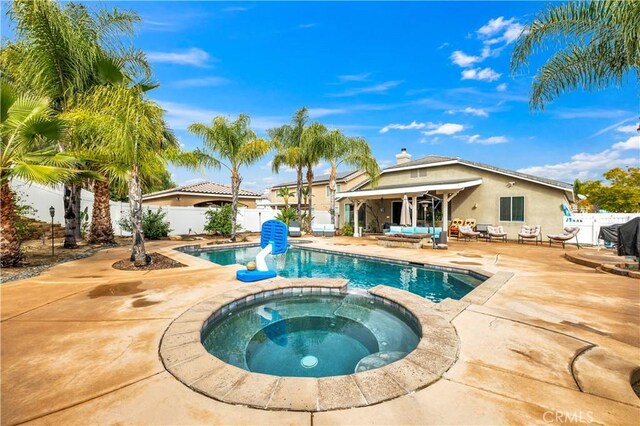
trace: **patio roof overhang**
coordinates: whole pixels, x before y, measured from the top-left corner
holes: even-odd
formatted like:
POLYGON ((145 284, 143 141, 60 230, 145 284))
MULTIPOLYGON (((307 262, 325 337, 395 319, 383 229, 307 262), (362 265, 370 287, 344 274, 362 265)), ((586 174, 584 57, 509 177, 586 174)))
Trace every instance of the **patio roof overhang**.
POLYGON ((371 189, 341 192, 337 194, 337 199, 347 198, 361 200, 365 199, 388 198, 399 198, 406 194, 408 196, 420 196, 429 192, 434 192, 438 194, 449 193, 456 193, 466 188, 482 184, 482 178, 474 178, 472 179, 435 182, 416 185, 401 185, 382 187, 371 189))

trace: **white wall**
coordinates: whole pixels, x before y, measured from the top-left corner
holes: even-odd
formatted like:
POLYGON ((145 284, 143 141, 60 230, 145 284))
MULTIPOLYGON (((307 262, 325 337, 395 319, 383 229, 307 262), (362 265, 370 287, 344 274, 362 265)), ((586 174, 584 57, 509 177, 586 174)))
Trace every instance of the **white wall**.
MULTIPOLYGON (((12 188, 22 196, 23 202, 32 206, 36 211, 32 216, 36 219, 47 222, 51 221, 49 207, 53 206, 55 210, 54 223, 64 225, 63 186, 51 188, 36 184, 30 185, 15 179, 11 183, 12 188)), ((168 213, 165 218, 170 224, 172 230, 171 235, 194 233, 203 233, 206 220, 205 212, 210 208, 192 207, 158 206, 148 206, 144 205, 143 210, 149 209, 156 212, 159 208, 168 213)), ((262 224, 267 220, 275 218, 278 212, 274 209, 266 208, 255 209, 239 208, 237 221, 244 231, 259 232, 262 224)), ((110 201, 110 209, 113 228, 116 235, 130 235, 119 227, 118 222, 121 218, 129 216, 129 203, 116 202, 110 201)), ((82 189, 81 202, 81 210, 88 206, 89 218, 91 218, 93 202, 93 193, 82 189)), ((315 211, 316 223, 330 223, 329 213, 325 211, 315 211)))
MULTIPOLYGON (((580 243, 598 245, 598 235, 601 227, 619 223, 625 223, 636 217, 640 217, 640 213, 575 213, 568 217, 564 217, 563 221, 564 227, 571 226, 581 228, 577 236, 580 243)), ((572 239, 571 243, 574 243, 572 239)))

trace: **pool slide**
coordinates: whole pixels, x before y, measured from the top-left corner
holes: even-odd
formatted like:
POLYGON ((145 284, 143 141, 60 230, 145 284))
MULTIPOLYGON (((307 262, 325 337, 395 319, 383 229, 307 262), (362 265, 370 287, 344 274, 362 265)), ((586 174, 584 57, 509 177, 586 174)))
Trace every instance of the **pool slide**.
POLYGON ((260 245, 262 249, 256 257, 256 270, 238 270, 235 277, 242 282, 252 282, 277 277, 277 272, 269 270, 265 260, 268 255, 278 255, 283 254, 287 251, 288 245, 288 228, 286 224, 277 220, 269 220, 262 224, 260 245))

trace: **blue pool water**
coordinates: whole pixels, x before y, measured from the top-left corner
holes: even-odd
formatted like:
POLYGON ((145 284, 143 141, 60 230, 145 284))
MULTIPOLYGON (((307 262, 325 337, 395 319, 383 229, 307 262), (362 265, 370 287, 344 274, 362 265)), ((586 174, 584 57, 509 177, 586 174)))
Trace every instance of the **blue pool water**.
POLYGON ((417 346, 419 339, 419 327, 414 320, 367 296, 350 294, 346 295, 332 295, 279 296, 263 299, 233 310, 210 325, 203 335, 203 344, 208 352, 226 362, 249 371, 280 376, 311 377, 321 377, 344 375, 379 367, 405 356, 417 346))
MULTIPOLYGON (((324 252, 293 246, 282 256, 268 256, 267 261, 269 268, 277 271, 278 275, 289 278, 348 278, 350 287, 368 289, 380 284, 405 290, 436 302, 445 298, 460 299, 483 281, 473 276, 461 273, 444 272, 417 265, 386 261, 381 259, 371 259, 324 252)), ((196 252, 191 254, 220 265, 243 264, 254 260, 261 248, 254 246, 230 249, 196 252)))

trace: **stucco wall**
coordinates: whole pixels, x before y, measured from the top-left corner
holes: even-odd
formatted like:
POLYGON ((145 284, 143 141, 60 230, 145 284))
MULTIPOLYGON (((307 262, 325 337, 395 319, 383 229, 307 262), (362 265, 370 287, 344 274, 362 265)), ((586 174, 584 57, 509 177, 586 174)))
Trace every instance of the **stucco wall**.
MULTIPOLYGON (((224 198, 201 195, 168 195, 164 197, 160 197, 148 200, 143 200, 143 205, 163 205, 189 207, 200 203, 209 201, 229 203, 231 202, 231 198, 224 198)), ((249 208, 256 208, 256 203, 255 199, 249 199, 240 197, 239 202, 241 205, 249 208)))
MULTIPOLYGON (((411 170, 386 173, 380 177, 379 186, 419 184, 468 178, 482 178, 483 182, 480 186, 463 189, 451 202, 451 209, 452 215, 449 220, 456 217, 463 219, 470 218, 475 218, 477 223, 484 224, 502 225, 511 238, 516 238, 522 224, 534 225, 541 225, 544 234, 561 232, 563 225, 563 214, 561 206, 564 201, 564 191, 525 180, 459 164, 426 168, 427 176, 411 178, 411 170), (525 217, 523 222, 500 222, 499 217, 499 204, 501 196, 524 196, 525 217), (513 186, 508 186, 509 182, 514 182, 513 186)), ((385 199, 383 204, 384 212, 378 213, 381 223, 391 221, 391 199, 385 199)))

